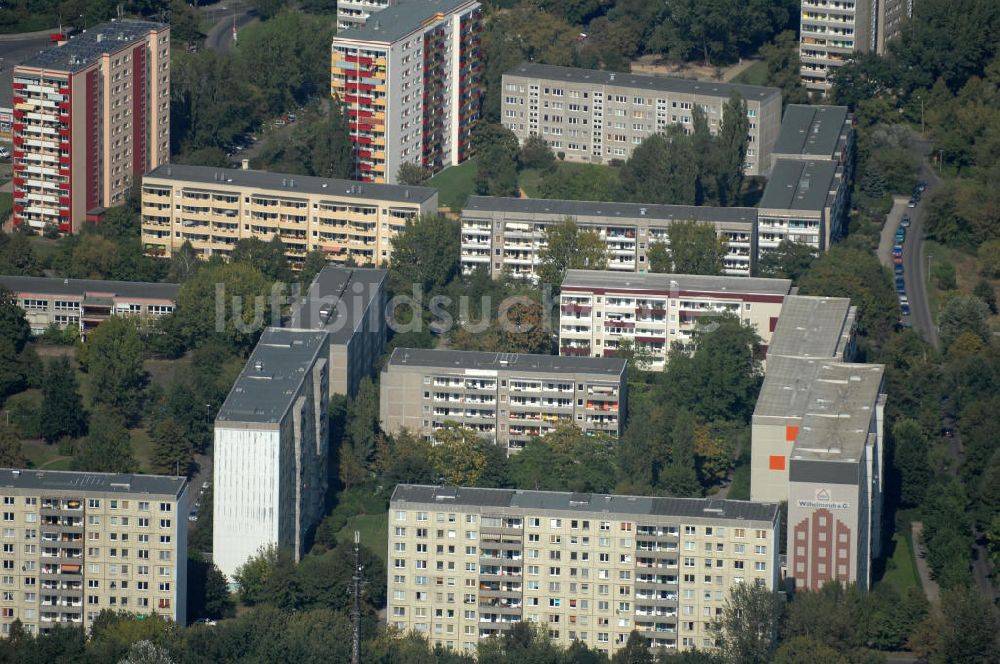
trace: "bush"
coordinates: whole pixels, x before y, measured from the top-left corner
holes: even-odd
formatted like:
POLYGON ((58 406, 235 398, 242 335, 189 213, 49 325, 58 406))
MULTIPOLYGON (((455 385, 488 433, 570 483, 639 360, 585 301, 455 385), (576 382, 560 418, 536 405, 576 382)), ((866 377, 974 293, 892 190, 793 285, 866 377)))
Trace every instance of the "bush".
POLYGON ((977 253, 980 264, 981 274, 986 277, 995 278, 1000 277, 1000 240, 989 240, 982 243, 979 247, 977 253))
POLYGON ((934 265, 933 276, 936 282, 937 286, 940 290, 953 290, 957 288, 956 273, 955 266, 951 263, 942 261, 934 265))

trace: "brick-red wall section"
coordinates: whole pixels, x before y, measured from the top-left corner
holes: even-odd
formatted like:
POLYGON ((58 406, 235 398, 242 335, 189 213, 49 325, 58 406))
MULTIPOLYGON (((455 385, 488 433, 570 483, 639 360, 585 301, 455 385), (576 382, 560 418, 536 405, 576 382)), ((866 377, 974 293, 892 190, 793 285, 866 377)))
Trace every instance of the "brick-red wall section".
POLYGON ((86 211, 100 205, 100 177, 99 168, 101 147, 100 142, 99 124, 97 120, 99 113, 100 96, 99 92, 100 80, 98 69, 94 68, 86 74, 86 122, 85 126, 86 136, 86 178, 85 182, 86 194, 86 211))
POLYGON ((146 46, 144 42, 132 50, 132 81, 133 85, 132 94, 132 164, 133 174, 137 177, 141 177, 146 171, 146 157, 147 153, 146 138, 146 111, 147 87, 146 60, 146 46))

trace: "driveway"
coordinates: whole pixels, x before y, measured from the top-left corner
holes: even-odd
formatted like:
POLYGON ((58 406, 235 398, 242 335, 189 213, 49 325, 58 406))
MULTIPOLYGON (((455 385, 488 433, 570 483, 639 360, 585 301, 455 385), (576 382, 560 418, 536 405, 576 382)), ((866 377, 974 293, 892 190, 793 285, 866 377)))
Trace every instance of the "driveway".
POLYGON ((902 216, 906 213, 908 197, 904 196, 893 196, 893 205, 887 217, 881 232, 877 253, 880 263, 891 270, 893 265, 892 260, 891 250, 894 244, 894 239, 895 231, 898 227, 902 216))
POLYGON ((256 20, 253 9, 247 0, 234 0, 230 2, 224 2, 202 8, 201 13, 205 17, 215 21, 214 25, 210 28, 205 39, 205 47, 216 52, 225 53, 234 45, 233 36, 233 30, 234 24, 237 30, 256 20))

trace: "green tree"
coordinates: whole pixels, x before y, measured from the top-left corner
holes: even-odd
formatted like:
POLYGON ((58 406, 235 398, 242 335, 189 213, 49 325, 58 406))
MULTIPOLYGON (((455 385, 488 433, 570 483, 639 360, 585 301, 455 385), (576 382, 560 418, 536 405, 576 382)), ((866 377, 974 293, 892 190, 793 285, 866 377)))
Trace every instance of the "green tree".
POLYGON ((517 178, 519 150, 518 141, 515 135, 503 125, 479 123, 476 128, 473 143, 477 156, 477 170, 475 180, 475 189, 478 194, 493 196, 517 196, 519 191, 517 178))
POLYGON ((724 260, 728 252, 727 242, 717 235, 714 225, 691 221, 675 221, 667 227, 668 243, 651 243, 649 260, 650 270, 654 272, 662 271, 678 274, 693 274, 716 275, 722 274, 724 269, 724 260))
POLYGON ((983 276, 991 278, 996 278, 1000 277, 1000 239, 988 240, 980 244, 977 251, 981 272, 983 276))
POLYGON ((719 204, 724 207, 737 204, 740 198, 749 139, 749 121, 746 102, 739 93, 734 91, 723 108, 723 116, 717 140, 718 167, 716 177, 719 204))
POLYGON ((137 421, 140 414, 147 375, 143 365, 143 347, 135 321, 131 318, 114 316, 103 323, 90 333, 85 344, 89 382, 94 406, 105 409, 119 417, 127 424, 137 421))
POLYGON ((567 218, 563 222, 545 227, 546 246, 538 252, 540 264, 537 270, 540 283, 560 286, 568 269, 605 269, 607 265, 607 251, 606 244, 595 231, 581 229, 573 218, 567 218))
POLYGON ((947 349, 965 331, 971 332, 982 339, 984 343, 989 343, 991 335, 988 323, 988 319, 990 314, 988 306, 981 300, 973 296, 956 295, 948 299, 940 311, 938 319, 939 335, 943 349, 947 349))
POLYGON ((4 423, 0 425, 0 467, 9 468, 26 468, 28 463, 26 457, 24 456, 21 442, 14 428, 4 423))
POLYGON ((781 241, 777 247, 764 253, 761 257, 759 267, 762 276, 777 278, 787 278, 797 282, 802 275, 806 273, 817 256, 817 252, 813 248, 806 244, 785 239, 781 241))
POLYGON ((941 616, 931 614, 927 619, 928 626, 923 632, 931 637, 919 644, 915 650, 933 664, 960 662, 971 664, 984 664, 995 661, 995 655, 1000 645, 997 637, 1000 626, 994 608, 988 599, 974 589, 963 588, 943 591, 941 598, 941 616))
POLYGON ((802 85, 800 72, 799 43, 795 30, 785 30, 777 35, 772 43, 763 45, 760 50, 760 54, 767 66, 768 73, 767 80, 767 85, 782 89, 782 99, 784 104, 804 104, 809 103, 809 93, 802 85))
POLYGON ((390 281, 393 292, 410 294, 413 287, 420 287, 424 293, 435 292, 442 288, 458 273, 460 250, 460 223, 437 215, 433 215, 406 222, 406 226, 392 239, 392 260, 390 264, 390 281))
POLYGON ((257 268, 265 277, 273 281, 281 280, 287 276, 287 264, 284 247, 279 235, 274 235, 270 241, 266 242, 256 237, 243 238, 234 245, 230 258, 232 263, 243 264, 257 268))
POLYGON ((603 165, 563 162, 559 168, 555 168, 544 174, 539 185, 538 197, 550 199, 597 201, 615 201, 621 198, 619 180, 616 170, 603 165))
POLYGON ((40 276, 42 272, 41 264, 26 233, 22 232, 16 232, 12 234, 8 234, 0 230, 0 274, 18 276, 40 276))
POLYGON ((620 172, 621 189, 627 200, 638 203, 695 205, 697 201, 699 156, 695 152, 692 142, 680 127, 671 126, 664 132, 651 135, 635 148, 620 172))
POLYGON ((78 471, 124 473, 134 472, 137 465, 134 458, 129 433, 118 415, 98 410, 93 413, 88 434, 77 447, 73 459, 73 469, 78 471))
POLYGON ((272 283, 254 266, 238 263, 205 265, 182 285, 178 294, 178 305, 167 331, 184 346, 189 347, 213 338, 220 340, 235 348, 250 348, 271 316, 270 292, 272 283))
POLYGON ((774 654, 773 664, 801 664, 806 661, 815 664, 850 664, 849 660, 833 648, 809 636, 797 636, 783 643, 774 654))
POLYGON ((340 452, 340 477, 345 486, 355 486, 366 482, 370 475, 370 466, 376 455, 379 433, 379 390, 369 377, 364 377, 359 385, 357 394, 348 403, 345 430, 340 452))
POLYGON ((918 422, 911 419, 899 419, 893 426, 892 431, 894 442, 894 464, 900 475, 901 499, 903 505, 916 506, 922 502, 929 483, 933 476, 927 453, 928 443, 918 422))
POLYGON ((425 169, 421 165, 414 162, 403 162, 397 171, 396 180, 399 184, 404 185, 419 186, 425 184, 429 176, 425 169))
POLYGON ((200 261, 190 241, 186 239, 181 246, 172 252, 170 260, 170 266, 166 277, 168 282, 177 283, 181 283, 185 281, 197 270, 200 265, 200 261))
POLYGON ((11 344, 15 353, 21 353, 31 336, 31 329, 24 312, 17 303, 17 299, 11 291, 4 287, 0 287, 0 338, 8 340, 11 344))
POLYGON ((653 656, 650 650, 649 642, 634 629, 629 635, 628 639, 624 646, 616 652, 612 659, 612 664, 654 664, 653 656))
POLYGON ((192 445, 180 423, 168 415, 156 417, 150 428, 149 435, 153 445, 153 468, 157 473, 164 474, 186 475, 190 473, 194 463, 192 445))
POLYGON ((764 587, 753 584, 741 583, 731 587, 720 618, 715 626, 720 632, 720 651, 725 661, 737 664, 764 664, 770 661, 775 649, 777 633, 782 610, 778 595, 764 587))
POLYGON ((431 460, 437 472, 445 483, 457 486, 478 486, 480 482, 487 474, 490 457, 486 445, 492 445, 473 431, 453 423, 446 422, 444 427, 436 431, 434 436, 435 444, 431 450, 431 460))
POLYGON ((225 578, 221 571, 213 564, 208 567, 205 583, 205 603, 206 617, 219 619, 232 617, 235 613, 235 606, 225 578))
POLYGON ((67 357, 64 355, 47 362, 42 380, 41 432, 44 439, 51 444, 65 436, 77 438, 86 432, 87 416, 83 406, 75 373, 67 357))
POLYGON ((998 312, 996 291, 990 282, 985 279, 980 279, 977 283, 973 291, 973 295, 981 300, 988 308, 992 315, 996 315, 998 312))
POLYGON ((554 166, 555 162, 555 156, 551 148, 545 140, 540 135, 532 134, 526 139, 521 147, 519 160, 522 167, 532 169, 546 170, 554 166))
POLYGON ((270 578, 274 573, 279 561, 279 553, 276 546, 272 545, 267 547, 262 547, 255 555, 239 566, 234 574, 233 579, 237 586, 241 602, 249 607, 263 602, 267 595, 267 588, 270 578))

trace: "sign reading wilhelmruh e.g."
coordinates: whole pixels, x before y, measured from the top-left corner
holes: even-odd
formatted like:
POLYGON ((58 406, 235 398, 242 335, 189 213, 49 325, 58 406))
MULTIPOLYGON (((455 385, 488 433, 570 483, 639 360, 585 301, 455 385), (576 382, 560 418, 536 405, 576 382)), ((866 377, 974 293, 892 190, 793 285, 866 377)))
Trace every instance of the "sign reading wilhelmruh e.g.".
POLYGON ((850 503, 844 502, 834 501, 831 492, 827 489, 817 489, 813 500, 805 499, 801 499, 797 500, 797 507, 807 509, 818 509, 845 510, 850 508, 850 503))

